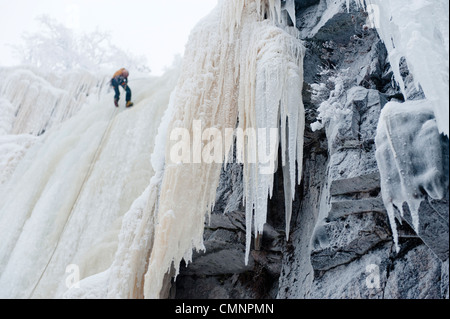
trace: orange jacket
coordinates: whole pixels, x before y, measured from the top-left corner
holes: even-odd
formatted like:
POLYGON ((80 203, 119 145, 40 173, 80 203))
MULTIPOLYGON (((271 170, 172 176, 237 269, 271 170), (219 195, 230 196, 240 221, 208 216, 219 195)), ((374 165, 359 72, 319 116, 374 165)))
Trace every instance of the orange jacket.
POLYGON ((122 76, 123 70, 124 72, 125 68, 121 68, 121 69, 115 72, 113 76, 113 78, 118 78, 116 77, 122 76))

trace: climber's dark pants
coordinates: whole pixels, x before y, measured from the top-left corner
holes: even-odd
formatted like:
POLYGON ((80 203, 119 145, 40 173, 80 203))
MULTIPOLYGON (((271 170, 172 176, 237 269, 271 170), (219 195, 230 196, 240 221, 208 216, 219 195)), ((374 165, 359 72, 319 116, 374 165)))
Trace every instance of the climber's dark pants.
POLYGON ((114 79, 112 79, 111 84, 113 86, 115 93, 114 99, 119 100, 120 96, 119 85, 123 87, 123 88, 126 92, 126 102, 132 101, 131 100, 131 96, 132 94, 130 89, 126 82, 120 83, 120 84, 114 79))

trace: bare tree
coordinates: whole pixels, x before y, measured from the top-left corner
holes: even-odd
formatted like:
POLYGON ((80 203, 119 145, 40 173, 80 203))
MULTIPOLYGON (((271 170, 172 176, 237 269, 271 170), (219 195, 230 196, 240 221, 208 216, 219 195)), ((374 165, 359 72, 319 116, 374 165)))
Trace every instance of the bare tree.
POLYGON ((38 32, 30 33, 26 33, 22 36, 23 44, 12 48, 20 59, 22 63, 54 71, 64 71, 76 69, 87 69, 91 71, 98 71, 102 69, 108 69, 126 66, 127 68, 137 70, 143 72, 150 72, 145 57, 141 56, 136 56, 119 48, 112 43, 110 33, 97 29, 90 33, 84 33, 80 35, 75 34, 72 30, 46 15, 41 15, 37 19, 43 27, 38 32))

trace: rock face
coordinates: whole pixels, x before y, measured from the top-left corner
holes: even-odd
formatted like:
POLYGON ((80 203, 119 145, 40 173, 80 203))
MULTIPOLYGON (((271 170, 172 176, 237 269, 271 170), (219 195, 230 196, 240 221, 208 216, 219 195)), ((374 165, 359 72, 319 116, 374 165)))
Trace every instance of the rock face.
MULTIPOLYGON (((306 122, 303 179, 296 192, 289 241, 285 240, 283 180, 281 172, 275 175, 274 195, 269 204, 269 218, 259 250, 252 250, 248 265, 244 265, 245 235, 244 209, 242 205, 242 168, 239 164, 230 165, 223 171, 211 222, 205 226, 205 252, 195 254, 192 264, 181 268, 181 272, 172 286, 172 297, 177 298, 278 298, 284 299, 319 298, 449 298, 449 225, 449 208, 448 197, 437 201, 429 198, 423 202, 420 210, 421 228, 418 234, 413 230, 407 206, 405 216, 398 215, 400 252, 395 251, 390 227, 380 190, 380 175, 375 157, 375 138, 379 116, 384 105, 391 100, 403 101, 404 97, 393 80, 386 50, 375 30, 365 28, 366 14, 352 4, 348 13, 344 1, 311 0, 307 1, 296 1, 297 21, 307 52, 304 62, 305 80, 303 96, 307 115, 306 122), (320 106, 325 104, 336 106, 331 115, 324 113, 320 106), (318 130, 312 131, 311 124, 318 130)), ((408 99, 423 99, 423 93, 415 88, 405 60, 401 61, 408 99)), ((448 139, 443 137, 443 152, 448 163, 448 139)))

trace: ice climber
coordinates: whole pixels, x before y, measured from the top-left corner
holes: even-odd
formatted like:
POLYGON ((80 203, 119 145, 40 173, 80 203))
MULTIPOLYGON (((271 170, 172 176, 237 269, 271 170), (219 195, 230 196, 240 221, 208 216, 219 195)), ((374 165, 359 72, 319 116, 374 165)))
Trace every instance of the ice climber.
POLYGON ((131 102, 131 90, 128 85, 128 80, 129 72, 126 68, 122 68, 116 72, 111 80, 111 84, 113 87, 115 92, 114 101, 115 106, 118 107, 118 103, 120 98, 119 85, 123 87, 123 88, 126 92, 126 107, 130 107, 133 106, 133 102, 131 102))

